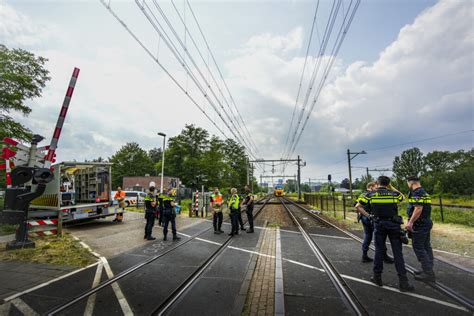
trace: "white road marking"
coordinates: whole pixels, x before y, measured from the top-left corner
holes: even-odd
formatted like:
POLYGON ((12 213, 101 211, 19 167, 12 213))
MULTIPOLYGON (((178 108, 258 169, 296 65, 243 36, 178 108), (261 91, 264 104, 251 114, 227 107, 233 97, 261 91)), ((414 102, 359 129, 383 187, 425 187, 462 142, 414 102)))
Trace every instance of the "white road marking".
POLYGON ((202 241, 213 244, 218 245, 219 245, 220 247, 221 243, 216 242, 200 238, 196 238, 194 239, 202 241))
POLYGON ((444 301, 418 294, 409 292, 402 292, 399 290, 395 288, 387 286, 383 286, 381 287, 369 281, 342 274, 341 275, 343 278, 351 280, 368 285, 378 287, 383 289, 401 294, 418 298, 424 300, 432 302, 449 307, 469 312, 468 309, 465 308, 461 306, 444 301))
POLYGON ((324 237, 329 238, 340 239, 349 240, 353 240, 352 238, 346 237, 336 236, 320 234, 308 234, 311 236, 324 237))
POLYGON ((259 252, 249 250, 232 246, 228 246, 227 248, 240 251, 245 252, 252 254, 254 254, 260 256, 272 258, 275 258, 275 256, 270 255, 261 253, 259 252))
MULTIPOLYGON (((124 315, 128 316, 129 315, 134 315, 125 297, 118 284, 118 282, 115 282, 111 284, 111 285, 117 298, 120 305, 124 314, 124 315)), ((100 260, 101 260, 103 264, 108 277, 110 279, 114 277, 114 275, 110 267, 106 258, 101 256, 100 260)))
POLYGON ((308 268, 320 271, 321 272, 325 272, 325 270, 323 269, 300 262, 289 259, 284 258, 281 260, 285 261, 298 265, 308 268))
POLYGON ((4 299, 3 301, 6 302, 10 301, 18 297, 36 290, 56 282, 60 280, 68 277, 78 273, 82 271, 97 265, 100 263, 96 262, 92 264, 83 268, 78 269, 64 275, 51 280, 33 287, 24 291, 15 294, 4 299))
POLYGON ((176 233, 178 234, 189 238, 192 236, 190 235, 179 232, 176 233))
POLYGON ((19 298, 17 298, 11 301, 11 303, 22 313, 26 316, 34 316, 39 315, 37 316, 41 315, 35 311, 22 300, 19 298))
MULTIPOLYGON (((95 293, 88 297, 86 308, 84 314, 85 316, 89 316, 93 314, 93 312, 95 305, 96 297, 96 293, 95 293)), ((93 288, 97 287, 100 282, 102 274, 103 269, 103 265, 101 261, 96 270, 96 271, 93 282, 92 287, 93 288)))
MULTIPOLYGON (((400 294, 415 297, 424 300, 432 302, 449 307, 469 312, 467 309, 461 306, 419 294, 407 292, 402 292, 395 288, 386 286, 384 286, 379 288, 386 290, 399 293, 400 294)), ((289 263, 295 264, 322 272, 325 272, 325 270, 320 268, 290 259, 282 258, 282 261, 291 262, 289 263)), ((245 249, 232 246, 228 246, 227 248, 257 255, 266 257, 275 258, 275 256, 268 255, 255 251, 245 249)), ((348 279, 364 284, 372 286, 378 286, 371 282, 366 280, 346 275, 341 275, 343 278, 348 279)), ((208 240, 204 239, 200 239, 200 241, 214 244, 215 242, 208 240)))

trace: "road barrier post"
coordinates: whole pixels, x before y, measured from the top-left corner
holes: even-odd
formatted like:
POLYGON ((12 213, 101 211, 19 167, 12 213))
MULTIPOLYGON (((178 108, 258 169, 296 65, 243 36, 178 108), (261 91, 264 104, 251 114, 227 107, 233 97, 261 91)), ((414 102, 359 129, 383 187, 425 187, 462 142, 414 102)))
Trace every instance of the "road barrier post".
POLYGON ((440 207, 441 221, 444 222, 444 216, 443 209, 442 198, 440 194, 439 197, 439 203, 440 207))
POLYGON ((334 216, 336 219, 336 205, 335 196, 332 196, 333 206, 334 216))
POLYGON ((329 192, 327 196, 326 194, 326 208, 329 212, 329 192))
POLYGON ((343 193, 342 197, 343 209, 343 218, 346 219, 346 205, 345 196, 343 193))

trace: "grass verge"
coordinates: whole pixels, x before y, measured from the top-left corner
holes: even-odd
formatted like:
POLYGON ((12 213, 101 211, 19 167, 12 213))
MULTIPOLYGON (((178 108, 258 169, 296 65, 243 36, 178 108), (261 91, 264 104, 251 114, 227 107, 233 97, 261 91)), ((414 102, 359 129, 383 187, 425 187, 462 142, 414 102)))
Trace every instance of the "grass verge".
POLYGON ((17 226, 18 225, 0 224, 0 236, 8 235, 13 234, 15 233, 17 226))
POLYGON ((51 236, 39 238, 31 238, 36 244, 36 248, 31 248, 7 251, 5 248, 6 243, 0 243, 0 261, 22 261, 36 263, 41 263, 59 265, 66 265, 78 267, 83 267, 95 262, 96 260, 90 253, 90 252, 81 246, 78 241, 74 240, 69 234, 65 234, 61 237, 57 236, 51 236))

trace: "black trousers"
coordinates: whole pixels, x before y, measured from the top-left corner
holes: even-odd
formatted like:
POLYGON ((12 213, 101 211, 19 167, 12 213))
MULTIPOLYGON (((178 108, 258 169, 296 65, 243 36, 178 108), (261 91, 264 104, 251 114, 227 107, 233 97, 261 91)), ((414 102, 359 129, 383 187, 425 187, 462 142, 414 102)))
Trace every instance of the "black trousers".
POLYGON ((165 210, 164 209, 162 218, 163 224, 163 235, 166 236, 168 232, 168 226, 170 222, 171 224, 172 232, 173 236, 176 236, 177 232, 176 227, 176 222, 175 220, 176 216, 177 215, 173 214, 172 210, 165 210))
POLYGON ((145 229, 145 236, 147 237, 151 237, 152 231, 155 221, 155 213, 151 213, 147 212, 145 215, 146 222, 145 229))
POLYGON ((253 212, 253 208, 249 208, 251 209, 247 209, 246 212, 248 220, 248 223, 251 230, 253 230, 254 226, 254 219, 253 212))
POLYGON ((218 231, 222 229, 221 228, 223 220, 223 213, 221 212, 214 212, 213 219, 213 223, 214 231, 218 231))
POLYGON ((239 230, 239 225, 238 220, 240 212, 237 210, 231 210, 230 214, 232 230, 231 229, 231 233, 236 234, 238 234, 239 230))
POLYGON ((402 243, 400 239, 400 230, 401 232, 400 224, 392 222, 391 220, 379 220, 374 223, 375 231, 375 252, 374 265, 373 270, 375 274, 381 274, 383 270, 383 259, 386 252, 386 248, 385 244, 387 237, 389 238, 391 245, 395 263, 395 267, 397 271, 399 278, 406 279, 407 274, 402 250, 402 243))
POLYGON ((241 228, 243 229, 244 227, 243 219, 242 218, 242 214, 240 210, 237 213, 238 219, 238 223, 239 223, 241 228))

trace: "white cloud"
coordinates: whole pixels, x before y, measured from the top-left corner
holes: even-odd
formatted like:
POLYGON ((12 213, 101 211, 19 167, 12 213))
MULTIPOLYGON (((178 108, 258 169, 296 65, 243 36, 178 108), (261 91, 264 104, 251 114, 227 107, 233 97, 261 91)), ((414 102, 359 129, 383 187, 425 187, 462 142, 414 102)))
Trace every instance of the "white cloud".
MULTIPOLYGON (((383 152, 371 153, 368 149, 452 132, 472 127, 474 44, 472 21, 472 8, 469 2, 444 0, 419 15, 413 23, 402 28, 396 40, 383 51, 375 62, 359 61, 345 67, 340 59, 336 61, 327 85, 322 92, 297 151, 309 164, 303 171, 310 176, 326 173, 323 167, 343 159, 345 148, 367 149, 370 154, 357 159, 369 166, 382 163, 387 159, 383 152)), ((53 79, 48 85, 42 98, 32 100, 33 112, 24 122, 35 131, 49 137, 53 128, 72 68, 79 65, 81 71, 60 144, 59 159, 86 159, 109 156, 127 141, 138 141, 145 149, 160 145, 155 132, 165 130, 169 136, 178 133, 185 123, 194 123, 209 129, 210 124, 203 116, 124 32, 116 22, 109 19, 103 21, 103 28, 111 28, 114 32, 113 41, 101 33, 96 35, 93 47, 88 46, 87 38, 94 36, 81 29, 82 38, 77 40, 85 49, 51 48, 38 38, 47 38, 53 29, 61 37, 60 27, 51 23, 44 29, 35 21, 5 5, 0 5, 0 38, 21 46, 42 44, 35 52, 50 59, 48 65, 53 79)), ((225 62, 227 81, 239 108, 256 143, 261 145, 261 157, 278 158, 282 151, 304 61, 300 51, 305 37, 302 28, 298 27, 284 35, 267 33, 250 37, 241 47, 231 52, 232 57, 225 62)), ((312 69, 317 59, 310 56, 307 69, 312 69)), ((453 147, 465 145, 454 140, 453 147)), ((342 45, 343 50, 356 49, 342 45)), ((182 79, 183 74, 172 72, 182 79)), ((307 71, 304 82, 310 79, 307 71)))
MULTIPOLYGON (((380 147, 384 144, 391 144, 472 128, 473 114, 473 96, 474 34, 472 25, 473 15, 472 4, 467 1, 452 1, 446 0, 421 13, 413 23, 402 28, 397 39, 382 52, 378 60, 371 64, 362 61, 351 64, 344 70, 340 64, 333 69, 332 78, 323 90, 297 152, 301 153, 316 166, 343 156, 344 150, 350 145, 366 148, 380 147)), ((273 136, 285 141, 289 122, 304 59, 286 57, 280 45, 296 42, 298 31, 287 34, 285 41, 280 35, 255 37, 263 42, 261 46, 258 40, 249 41, 253 48, 226 64, 234 81, 238 85, 241 94, 254 95, 248 104, 258 104, 263 110, 257 113, 264 115, 272 112, 279 122, 279 128, 272 131, 273 136)), ((259 140, 265 151, 279 156, 282 146, 269 145, 264 138, 259 140)), ((373 152, 372 159, 379 159, 381 155, 373 152)), ((316 59, 310 58, 310 70, 316 59)), ((372 163, 367 155, 367 164, 372 163)))
POLYGON ((4 2, 0 2, 0 42, 7 46, 18 46, 29 47, 40 44, 44 41, 53 37, 56 32, 55 27, 35 23, 27 16, 16 10, 4 2))

